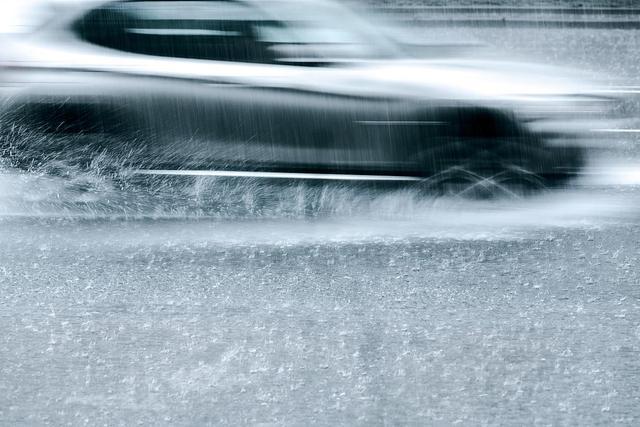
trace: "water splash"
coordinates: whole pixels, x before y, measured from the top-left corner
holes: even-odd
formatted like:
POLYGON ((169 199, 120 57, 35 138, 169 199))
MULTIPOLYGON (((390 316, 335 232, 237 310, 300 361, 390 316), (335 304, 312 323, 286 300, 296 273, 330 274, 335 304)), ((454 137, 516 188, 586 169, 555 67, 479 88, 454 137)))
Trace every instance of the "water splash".
POLYGON ((0 173, 0 221, 5 222, 18 218, 45 222, 51 219, 73 221, 69 229, 79 242, 84 241, 80 232, 87 223, 110 222, 102 240, 176 242, 210 242, 230 244, 291 243, 322 241, 360 241, 421 238, 464 239, 509 239, 522 237, 545 228, 598 226, 633 215, 638 202, 627 193, 605 192, 593 194, 588 187, 547 191, 528 197, 507 194, 489 199, 468 198, 456 193, 434 195, 413 187, 380 188, 374 186, 296 182, 273 182, 243 179, 185 179, 121 180, 94 173, 73 171, 61 177, 4 168, 0 173))

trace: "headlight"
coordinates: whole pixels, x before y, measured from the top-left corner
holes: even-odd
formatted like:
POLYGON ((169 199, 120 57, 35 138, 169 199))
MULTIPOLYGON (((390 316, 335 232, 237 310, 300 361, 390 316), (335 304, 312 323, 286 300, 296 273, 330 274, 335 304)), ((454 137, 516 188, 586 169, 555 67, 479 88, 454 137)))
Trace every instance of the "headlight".
POLYGON ((537 120, 559 119, 566 118, 584 119, 593 118, 612 118, 620 114, 624 101, 623 99, 612 97, 580 95, 565 95, 561 96, 536 97, 524 99, 518 109, 518 113, 525 121, 529 122, 537 120))
POLYGON ((547 139, 561 141, 559 144, 563 144, 569 141, 575 142, 576 138, 596 137, 602 129, 617 129, 628 126, 631 108, 629 104, 632 100, 607 96, 577 95, 566 95, 568 96, 537 97, 520 105, 517 113, 528 128, 533 132, 547 136, 547 139))

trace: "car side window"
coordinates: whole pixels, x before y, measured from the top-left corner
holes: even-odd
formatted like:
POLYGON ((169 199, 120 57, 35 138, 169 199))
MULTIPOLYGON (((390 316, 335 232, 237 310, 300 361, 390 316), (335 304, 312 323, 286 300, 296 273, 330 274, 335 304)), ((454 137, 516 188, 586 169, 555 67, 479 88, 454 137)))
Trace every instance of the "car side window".
POLYGON ((244 62, 271 62, 273 58, 267 45, 257 40, 254 23, 264 21, 264 17, 260 16, 260 11, 244 4, 226 0, 192 1, 132 1, 111 3, 93 10, 77 22, 74 29, 81 38, 97 45, 134 53, 167 57, 244 62))

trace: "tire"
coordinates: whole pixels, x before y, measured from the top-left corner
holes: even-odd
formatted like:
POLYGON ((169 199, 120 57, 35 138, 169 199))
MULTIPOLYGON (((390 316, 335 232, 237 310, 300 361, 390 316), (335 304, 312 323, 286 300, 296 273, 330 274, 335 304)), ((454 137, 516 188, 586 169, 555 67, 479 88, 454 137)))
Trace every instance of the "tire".
POLYGON ((584 149, 579 147, 552 147, 535 138, 514 138, 477 139, 459 140, 444 143, 424 151, 419 157, 421 163, 424 167, 425 183, 427 187, 443 192, 470 195, 492 196, 496 194, 505 194, 514 195, 538 191, 563 185, 576 176, 585 163, 584 149))

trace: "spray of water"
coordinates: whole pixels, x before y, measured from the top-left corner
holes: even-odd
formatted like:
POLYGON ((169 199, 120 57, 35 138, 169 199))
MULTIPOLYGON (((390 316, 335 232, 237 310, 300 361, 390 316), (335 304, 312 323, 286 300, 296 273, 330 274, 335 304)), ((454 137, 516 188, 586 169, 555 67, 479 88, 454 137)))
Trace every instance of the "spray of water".
MULTIPOLYGON (((634 202, 627 196, 609 192, 595 197, 582 187, 545 189, 542 178, 528 171, 506 164, 504 171, 491 176, 482 176, 459 165, 417 184, 270 180, 250 178, 167 176, 142 176, 131 173, 139 166, 140 155, 134 149, 121 151, 116 155, 105 150, 96 153, 74 139, 84 136, 64 136, 56 140, 42 136, 38 129, 13 122, 3 127, 0 173, 0 218, 62 218, 68 220, 119 220, 162 219, 186 221, 215 220, 217 239, 277 240, 286 235, 291 239, 366 239, 382 236, 397 238, 433 236, 464 238, 491 237, 543 227, 595 224, 630 213, 634 202)), ((198 238, 200 225, 194 229, 192 238, 198 238)), ((132 148, 136 145, 133 139, 127 142, 132 148)), ((128 141, 117 141, 120 147, 128 141)))

